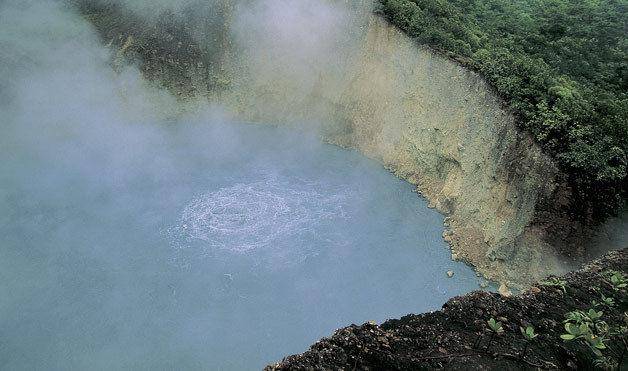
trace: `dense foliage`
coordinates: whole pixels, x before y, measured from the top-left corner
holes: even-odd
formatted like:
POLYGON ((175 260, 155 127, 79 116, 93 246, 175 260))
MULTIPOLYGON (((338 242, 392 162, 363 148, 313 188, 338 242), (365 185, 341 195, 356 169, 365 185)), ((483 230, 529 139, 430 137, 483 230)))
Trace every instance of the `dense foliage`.
POLYGON ((379 0, 379 11, 391 22, 420 43, 427 44, 480 72, 509 104, 522 127, 528 130, 569 176, 568 183, 575 193, 570 209, 579 215, 602 219, 618 210, 624 203, 627 188, 628 116, 628 0, 379 0))

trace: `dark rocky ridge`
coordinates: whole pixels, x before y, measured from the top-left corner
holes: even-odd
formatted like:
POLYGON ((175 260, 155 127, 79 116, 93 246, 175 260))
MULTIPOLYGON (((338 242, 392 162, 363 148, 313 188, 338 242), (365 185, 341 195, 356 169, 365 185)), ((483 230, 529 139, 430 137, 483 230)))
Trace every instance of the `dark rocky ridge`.
MULTIPOLYGON (((628 272, 628 249, 612 252, 588 264, 580 270, 569 273, 562 278, 566 283, 564 292, 558 287, 538 285, 516 297, 504 297, 499 294, 479 291, 449 300, 440 311, 418 315, 409 315, 377 325, 370 323, 359 326, 353 325, 337 330, 332 337, 319 340, 305 353, 288 357, 278 364, 267 366, 266 370, 309 369, 380 369, 401 370, 438 368, 466 370, 471 369, 509 370, 526 369, 584 369, 592 367, 592 353, 585 345, 561 340, 560 335, 564 333, 563 321, 566 313, 575 310, 587 310, 592 307, 592 300, 600 300, 601 295, 614 298, 618 305, 612 308, 603 307, 604 317, 609 324, 623 324, 628 303, 626 290, 615 290, 603 273, 609 270, 628 272), (529 344, 525 357, 521 356, 526 344, 519 327, 532 325, 539 337, 529 344), (503 322, 504 332, 500 335, 492 335, 486 325, 490 317, 503 322)), ((611 339, 608 344, 615 344, 619 352, 626 351, 625 339, 611 339)), ((628 361, 625 356, 622 369, 628 366, 628 361)))

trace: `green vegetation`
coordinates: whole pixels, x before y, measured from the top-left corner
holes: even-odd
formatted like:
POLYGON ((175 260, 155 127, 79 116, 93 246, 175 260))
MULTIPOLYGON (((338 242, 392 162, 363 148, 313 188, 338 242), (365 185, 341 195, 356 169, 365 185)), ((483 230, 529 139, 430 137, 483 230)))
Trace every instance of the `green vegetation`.
POLYGON ((560 288, 563 293, 566 293, 566 281, 557 277, 549 277, 547 280, 540 282, 543 286, 553 287, 560 288))
POLYGON ((520 330, 522 334, 526 341, 526 343, 521 356, 523 358, 525 358, 528 349, 531 342, 538 337, 538 334, 536 334, 533 326, 528 326, 525 328, 520 326, 520 330))
POLYGON ((611 297, 607 297, 603 294, 601 294, 601 301, 598 301, 600 302, 594 300, 592 303, 594 307, 604 307, 611 308, 615 306, 616 306, 615 300, 611 297))
POLYGON ((493 333, 498 334, 504 332, 501 322, 495 320, 494 318, 490 318, 487 322, 489 328, 493 333))
MULTIPOLYGON (((602 286, 593 286, 593 292, 599 292, 600 300, 593 300, 587 310, 574 309, 564 314, 564 333, 558 333, 546 338, 559 340, 558 336, 572 349, 585 364, 601 369, 610 370, 624 369, 628 364, 626 360, 628 353, 628 297, 625 292, 628 285, 628 277, 624 272, 613 270, 605 270, 599 274, 601 281, 607 288, 607 295, 601 292, 602 286), (600 310, 601 306, 605 308, 607 312, 600 310)), ((536 340, 539 336, 534 327, 529 324, 530 318, 526 318, 525 325, 518 328, 525 341, 523 349, 519 355, 521 360, 531 365, 535 365, 525 359, 532 342, 536 340)), ((574 302, 566 289, 568 284, 566 280, 556 277, 549 277, 547 281, 541 282, 543 286, 552 287, 569 301, 574 302)), ((506 333, 502 323, 492 318, 486 321, 487 329, 491 335, 486 346, 487 351, 495 335, 501 335, 506 333)), ((478 348, 479 341, 473 347, 478 348)))
MULTIPOLYGON (((504 329, 501 322, 497 321, 493 318, 488 319, 486 322, 491 335, 490 336, 486 345, 487 350, 490 346, 492 342, 495 335, 499 335, 504 333, 504 329)), ((479 342, 474 345, 478 347, 481 342, 481 338, 479 338, 479 342)))
POLYGON ((480 72, 509 104, 521 127, 531 133, 537 141, 557 162, 568 177, 567 182, 573 193, 571 204, 566 208, 577 217, 600 221, 619 210, 623 206, 628 186, 628 0, 379 0, 379 11, 391 22, 420 43, 427 45, 480 72))
POLYGON ((606 276, 607 276, 609 281, 615 290, 620 290, 625 288, 628 287, 628 278, 622 272, 611 270, 605 272, 606 276))
POLYGON ((598 312, 591 308, 588 312, 579 311, 575 311, 567 313, 564 325, 566 333, 560 336, 562 339, 568 341, 581 339, 589 346, 596 356, 602 356, 601 350, 606 349, 605 341, 606 341, 605 335, 608 331, 608 325, 601 319, 603 315, 602 311, 598 312))
POLYGON ((566 319, 564 322, 566 333, 559 336, 566 342, 579 341, 587 346, 591 351, 595 357, 594 364, 606 369, 617 369, 623 362, 626 352, 626 338, 628 334, 628 328, 625 320, 623 324, 615 325, 609 325, 603 318, 603 312, 591 309, 587 312, 581 311, 573 311, 566 314, 566 319))
MULTIPOLYGON (((601 302, 596 301, 592 302, 593 307, 587 311, 575 310, 565 314, 564 327, 566 332, 559 337, 567 342, 573 342, 585 345, 594 356, 593 365, 603 369, 613 370, 625 367, 625 360, 628 350, 628 317, 626 297, 626 276, 621 272, 607 269, 602 275, 612 287, 613 293, 621 298, 618 302, 612 297, 601 294, 601 302), (603 311, 597 311, 596 307, 605 306, 610 309, 614 308, 619 304, 623 313, 622 321, 607 321, 603 311)), ((601 288, 597 287, 596 292, 601 288)))
POLYGON ((527 328, 521 327, 520 326, 520 330, 522 334, 527 341, 531 341, 535 339, 535 338, 539 335, 535 333, 534 327, 530 326, 525 327, 527 328))

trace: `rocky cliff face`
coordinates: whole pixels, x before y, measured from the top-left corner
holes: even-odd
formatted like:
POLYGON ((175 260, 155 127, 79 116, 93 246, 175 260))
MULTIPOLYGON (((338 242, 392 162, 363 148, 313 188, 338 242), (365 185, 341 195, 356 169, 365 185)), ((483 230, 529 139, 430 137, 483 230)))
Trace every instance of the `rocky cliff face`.
POLYGON ((515 285, 528 283, 549 272, 556 273, 563 268, 552 248, 543 241, 543 236, 533 224, 539 201, 552 197, 557 170, 553 164, 528 137, 517 130, 512 116, 502 108, 500 101, 480 77, 451 61, 424 48, 419 48, 395 29, 374 17, 365 41, 359 76, 352 85, 348 100, 350 133, 346 139, 349 144, 378 159, 400 176, 412 182, 433 205, 448 216, 444 236, 451 244, 454 257, 474 264, 485 276, 515 285))
POLYGON ((379 161, 397 175, 416 185, 431 204, 446 215, 444 238, 451 243, 454 258, 471 263, 485 276, 513 287, 522 287, 550 273, 558 273, 568 268, 548 237, 554 227, 548 213, 558 202, 556 185, 560 176, 554 164, 529 137, 517 130, 513 117, 481 77, 447 58, 415 44, 399 31, 374 14, 368 1, 335 1, 314 10, 319 16, 313 19, 300 15, 312 13, 313 9, 295 9, 279 22, 272 16, 279 10, 272 7, 221 0, 211 8, 212 19, 192 13, 148 23, 118 7, 92 5, 83 7, 83 11, 94 24, 106 42, 118 47, 117 57, 140 60, 143 73, 185 98, 202 97, 222 106, 233 119, 259 122, 282 123, 320 132, 326 141, 357 150, 379 161))

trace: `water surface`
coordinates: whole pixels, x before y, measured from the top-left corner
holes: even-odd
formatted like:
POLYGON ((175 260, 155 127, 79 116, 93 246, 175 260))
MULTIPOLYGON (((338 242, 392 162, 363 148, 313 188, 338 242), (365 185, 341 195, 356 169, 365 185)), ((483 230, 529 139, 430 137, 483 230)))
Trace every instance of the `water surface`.
POLYGON ((478 288, 472 269, 449 260, 450 253, 441 237, 443 217, 426 206, 408 184, 392 176, 379 165, 351 151, 322 144, 315 137, 275 127, 202 121, 197 123, 137 124, 132 129, 100 127, 73 133, 72 128, 32 130, 0 139, 0 283, 0 369, 255 369, 293 353, 305 351, 312 342, 339 327, 436 309, 451 297, 478 288), (454 278, 446 278, 448 269, 456 272, 454 278))

